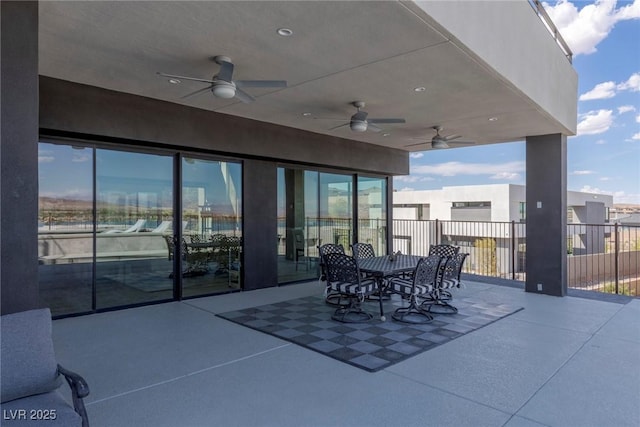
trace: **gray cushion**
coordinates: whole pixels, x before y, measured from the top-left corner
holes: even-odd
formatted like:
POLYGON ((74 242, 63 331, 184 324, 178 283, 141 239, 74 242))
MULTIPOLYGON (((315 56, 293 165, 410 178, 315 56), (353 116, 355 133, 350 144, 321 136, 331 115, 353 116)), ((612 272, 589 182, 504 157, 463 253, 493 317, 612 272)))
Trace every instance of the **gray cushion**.
POLYGON ((1 369, 0 393, 1 403, 24 397, 52 391, 59 387, 61 383, 57 370, 57 366, 52 339, 52 329, 51 314, 49 309, 39 309, 0 316, 1 333, 0 337, 1 369))
POLYGON ((82 426, 82 419, 56 390, 51 392, 0 404, 2 416, 0 424, 4 427, 24 425, 31 427, 57 427, 55 426, 67 427, 82 426))

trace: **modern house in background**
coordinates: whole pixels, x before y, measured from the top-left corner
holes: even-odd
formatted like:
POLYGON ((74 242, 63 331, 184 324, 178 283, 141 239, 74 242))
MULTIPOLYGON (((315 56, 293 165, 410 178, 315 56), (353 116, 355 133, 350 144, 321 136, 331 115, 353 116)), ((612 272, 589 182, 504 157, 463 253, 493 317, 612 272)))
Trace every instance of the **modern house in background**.
POLYGON ((539 292, 535 284, 544 283, 544 294, 566 294, 566 136, 576 133, 577 79, 569 51, 541 19, 538 1, 507 2, 4 2, 0 3, 1 35, 1 284, 3 314, 49 305, 56 316, 70 315, 239 290, 251 290, 314 277, 313 248, 320 242, 350 243, 374 238, 381 253, 392 251, 392 176, 408 174, 410 150, 438 149, 444 145, 414 146, 415 138, 458 135, 479 145, 526 140, 527 291, 539 292))
MULTIPOLYGON (((470 264, 476 259, 474 252, 484 239, 491 239, 491 250, 495 251, 496 267, 495 274, 505 277, 511 277, 511 272, 526 272, 525 245, 529 236, 525 227, 527 207, 525 185, 497 184, 493 185, 446 186, 439 190, 399 191, 393 193, 393 220, 440 221, 437 240, 464 247, 465 251, 472 254, 470 264), (510 257, 515 248, 519 248, 517 257, 510 257)), ((567 191, 567 217, 568 227, 566 248, 574 255, 600 254, 606 251, 606 239, 610 237, 611 231, 603 226, 609 223, 609 211, 613 205, 613 196, 573 191, 567 191)), ((436 240, 436 236, 416 232, 410 221, 397 221, 394 225, 394 247, 405 252, 414 252, 416 248, 423 247, 436 240)))

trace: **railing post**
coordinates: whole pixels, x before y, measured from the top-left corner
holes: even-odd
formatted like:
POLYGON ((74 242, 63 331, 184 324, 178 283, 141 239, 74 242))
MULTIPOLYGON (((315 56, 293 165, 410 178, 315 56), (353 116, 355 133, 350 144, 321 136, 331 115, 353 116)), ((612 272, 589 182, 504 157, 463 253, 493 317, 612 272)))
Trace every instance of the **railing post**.
POLYGON ((440 244, 440 232, 439 221, 436 217, 435 222, 435 243, 436 245, 440 244))
POLYGON ((515 280, 515 270, 516 250, 515 229, 515 220, 512 220, 511 223, 511 266, 512 274, 511 272, 512 280, 515 280))
POLYGON ((618 227, 619 223, 616 222, 614 225, 615 241, 615 246, 614 265, 615 273, 614 271, 615 277, 615 293, 618 294, 619 292, 619 240, 618 227))

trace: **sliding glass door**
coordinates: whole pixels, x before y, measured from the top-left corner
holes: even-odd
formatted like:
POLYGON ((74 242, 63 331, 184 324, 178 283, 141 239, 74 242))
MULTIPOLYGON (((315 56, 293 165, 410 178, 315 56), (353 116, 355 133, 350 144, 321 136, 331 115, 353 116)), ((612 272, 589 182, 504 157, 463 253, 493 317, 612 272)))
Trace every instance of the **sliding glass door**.
POLYGON ((93 274, 94 208, 94 182, 93 175, 94 153, 93 148, 40 143, 38 150, 39 177, 38 236, 38 268, 40 297, 43 305, 50 307, 54 315, 61 315, 86 312, 91 311, 93 306, 93 274))
POLYGON ((290 168, 278 168, 278 233, 277 237, 278 253, 278 279, 279 283, 316 279, 318 275, 318 246, 327 243, 343 244, 347 252, 352 241, 353 229, 353 175, 322 173, 314 171, 290 168))
POLYGON ((96 205, 97 209, 96 250, 96 309, 101 309, 171 299, 173 295, 172 263, 169 259, 168 249, 165 236, 170 236, 172 230, 164 227, 173 217, 173 156, 100 149, 96 149, 96 205))
POLYGON ((181 243, 182 253, 181 270, 182 296, 187 297, 222 292, 241 288, 242 244, 241 165, 236 163, 184 157, 182 161, 182 232, 181 243))
POLYGON ((50 307, 54 316, 67 315, 236 290, 241 287, 242 267, 242 201, 241 163, 186 157, 176 152, 141 152, 99 148, 88 145, 55 144, 42 142, 39 146, 39 213, 38 234, 39 284, 42 304, 50 307))
POLYGON ((387 181, 383 178, 375 178, 359 176, 357 181, 358 187, 357 205, 358 221, 358 241, 361 243, 368 243, 372 245, 376 254, 381 255, 386 254, 387 246, 386 242, 387 220, 387 181))

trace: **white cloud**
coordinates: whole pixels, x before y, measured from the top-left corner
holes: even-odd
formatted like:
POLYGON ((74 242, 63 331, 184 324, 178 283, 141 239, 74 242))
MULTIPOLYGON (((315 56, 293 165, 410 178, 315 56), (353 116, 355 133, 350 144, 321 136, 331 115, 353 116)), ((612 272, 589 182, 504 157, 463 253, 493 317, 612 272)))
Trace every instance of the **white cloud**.
POLYGON ((413 159, 422 158, 424 155, 424 153, 420 152, 413 152, 415 153, 410 153, 410 158, 415 158, 413 159))
POLYGON ((603 145, 607 143, 606 140, 602 139, 600 139, 596 141, 596 144, 599 145, 603 145))
POLYGON ((579 96, 580 101, 590 100, 605 99, 614 97, 616 94, 615 90, 617 86, 615 82, 610 81, 598 84, 591 90, 579 96))
POLYGON ((633 140, 640 140, 640 132, 635 134, 630 138, 633 140))
POLYGON ((629 112, 635 111, 636 110, 634 106, 630 105, 626 105, 618 107, 618 114, 623 114, 629 112))
POLYGON ((637 115, 635 119, 636 122, 639 123, 640 123, 640 115, 637 115))
POLYGON ((403 176, 398 176, 394 177, 394 181, 399 182, 410 183, 423 182, 436 180, 434 178, 422 176, 410 175, 407 175, 403 176))
POLYGON ((518 180, 521 176, 520 174, 511 172, 502 172, 489 177, 491 178, 489 179, 500 180, 504 180, 511 181, 518 180))
POLYGON ((399 191, 413 191, 416 189, 409 187, 404 187, 398 190, 399 191))
POLYGON ((466 163, 453 161, 431 165, 422 165, 413 167, 411 173, 419 175, 434 175, 447 177, 461 175, 487 175, 496 179, 506 179, 501 177, 512 176, 517 175, 525 171, 525 161, 515 161, 504 163, 466 163))
POLYGON ((71 160, 71 161, 76 163, 89 161, 91 158, 89 155, 85 154, 74 154, 71 160))
POLYGON ((640 73, 633 73, 635 74, 631 75, 627 81, 623 83, 618 84, 617 87, 618 90, 628 90, 632 92, 640 92, 640 73))
MULTIPOLYGON (((595 100, 612 98, 620 91, 629 91, 636 92, 640 91, 640 73, 635 73, 624 82, 617 84, 613 81, 609 81, 597 84, 593 89, 579 96, 579 101, 595 100)), ((628 105, 617 108, 619 113, 619 114, 630 111, 635 111, 635 107, 628 105)))
POLYGON ((601 181, 609 181, 613 179, 610 177, 602 177, 598 179, 601 181))
POLYGON ((50 163, 54 161, 55 159, 55 157, 51 156, 39 155, 38 158, 38 163, 50 163))
POLYGON ((616 9, 616 0, 597 0, 592 4, 585 6, 580 10, 571 2, 564 0, 559 0, 553 6, 546 3, 542 4, 563 37, 575 55, 595 53, 598 44, 606 38, 617 22, 625 20, 640 18, 640 0, 636 0, 632 3, 616 9))
POLYGON ((580 121, 577 126, 577 135, 587 135, 604 133, 610 128, 613 122, 612 110, 606 110, 602 109, 597 111, 591 111, 585 114, 579 115, 580 121))
POLYGON ((578 170, 571 173, 573 175, 588 175, 593 174, 596 172, 589 170, 578 170))

